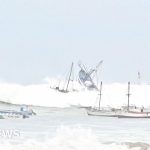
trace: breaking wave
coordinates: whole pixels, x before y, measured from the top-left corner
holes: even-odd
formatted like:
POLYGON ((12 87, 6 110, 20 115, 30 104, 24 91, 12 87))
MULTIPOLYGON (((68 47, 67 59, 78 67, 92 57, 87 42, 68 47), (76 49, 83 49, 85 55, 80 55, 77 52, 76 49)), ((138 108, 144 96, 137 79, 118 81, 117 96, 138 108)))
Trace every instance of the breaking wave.
POLYGON ((47 133, 45 140, 44 138, 43 140, 33 139, 23 140, 19 142, 10 142, 1 140, 0 143, 0 147, 1 147, 6 150, 17 150, 15 149, 24 150, 28 149, 33 150, 51 150, 49 149, 56 150, 150 150, 150 145, 146 143, 137 142, 133 143, 128 142, 124 143, 116 143, 112 142, 106 143, 102 143, 96 135, 89 129, 84 129, 80 127, 68 127, 62 126, 58 128, 54 136, 50 138, 47 133))
MULTIPOLYGON (((99 92, 94 90, 92 91, 87 90, 82 87, 75 82, 72 84, 76 85, 74 87, 75 91, 73 91, 66 93, 62 93, 50 87, 55 87, 57 82, 57 81, 52 79, 47 83, 40 84, 24 85, 8 83, 0 83, 0 101, 6 103, 19 104, 36 105, 40 106, 57 107, 68 107, 71 105, 77 105, 92 106, 97 105, 98 94, 99 92)), ((112 84, 103 84, 102 93, 102 101, 101 105, 105 106, 109 105, 110 106, 119 106, 126 105, 127 103, 127 84, 119 83, 114 83, 112 84)), ((150 97, 150 85, 142 84, 141 85, 131 84, 131 90, 130 103, 133 104, 141 106, 141 105, 150 107, 150 105, 149 101, 150 97)), ((71 90, 71 86, 70 89, 68 90, 71 90)))

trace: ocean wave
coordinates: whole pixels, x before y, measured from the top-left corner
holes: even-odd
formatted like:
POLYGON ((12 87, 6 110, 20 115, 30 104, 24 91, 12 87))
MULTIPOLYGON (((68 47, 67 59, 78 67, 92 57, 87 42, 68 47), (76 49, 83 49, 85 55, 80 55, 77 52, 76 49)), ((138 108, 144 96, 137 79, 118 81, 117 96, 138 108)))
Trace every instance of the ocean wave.
MULTIPOLYGON (((53 87, 55 83, 52 79, 53 82, 40 84, 24 85, 8 83, 0 83, 0 101, 4 103, 15 104, 23 104, 40 106, 57 107, 68 107, 71 105, 92 106, 98 106, 98 97, 99 91, 90 91, 82 87, 75 82, 75 88, 74 86, 75 91, 69 90, 71 91, 67 93, 63 93, 56 90, 52 88, 50 88, 51 84, 53 87)), ((102 98, 101 105, 104 106, 110 106, 117 107, 128 104, 127 103, 127 84, 119 83, 115 83, 111 84, 103 84, 102 93, 102 98)), ((139 106, 149 107, 150 105, 149 101, 150 97, 150 85, 142 84, 141 85, 131 84, 131 89, 130 104, 136 105, 139 106)))
POLYGON ((3 141, 2 139, 0 142, 0 146, 2 149, 9 150, 17 150, 15 149, 24 150, 28 150, 26 149, 35 150, 51 150, 49 149, 56 150, 150 150, 150 146, 148 143, 136 142, 129 142, 119 143, 119 140, 116 144, 116 142, 101 142, 98 137, 98 136, 94 134, 92 130, 88 129, 85 129, 79 126, 70 127, 62 126, 58 128, 55 134, 51 137, 49 137, 49 133, 45 134, 45 139, 44 137, 42 141, 40 137, 39 137, 36 139, 20 140, 19 142, 15 141, 8 142, 7 140, 3 141))

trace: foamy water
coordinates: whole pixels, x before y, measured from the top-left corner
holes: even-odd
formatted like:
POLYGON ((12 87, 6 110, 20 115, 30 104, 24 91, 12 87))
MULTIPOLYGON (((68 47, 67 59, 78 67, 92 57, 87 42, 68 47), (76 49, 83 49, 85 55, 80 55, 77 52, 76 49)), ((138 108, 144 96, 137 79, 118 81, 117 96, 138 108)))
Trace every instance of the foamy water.
POLYGON ((57 150, 95 150, 93 149, 100 150, 130 150, 128 149, 137 150, 141 150, 145 149, 146 150, 150 149, 150 148, 149 144, 141 143, 140 142, 134 143, 101 143, 98 139, 98 137, 94 135, 91 131, 78 128, 74 128, 60 127, 53 138, 48 138, 44 140, 27 140, 22 142, 16 143, 4 142, 0 142, 0 147, 6 150, 17 150, 15 149, 24 150, 28 150, 26 149, 35 150, 50 150, 48 149, 57 150))
POLYGON ((38 116, 35 116, 29 119, 21 120, 0 120, 0 129, 3 130, 7 129, 21 132, 18 135, 10 137, 0 135, 0 148, 7 150, 15 150, 13 149, 25 150, 29 149, 34 150, 47 150, 51 149, 56 150, 91 150, 95 149, 110 150, 127 150, 131 149, 136 150, 150 149, 149 141, 150 137, 149 133, 150 129, 150 119, 144 119, 140 120, 136 119, 135 120, 125 119, 111 118, 99 117, 91 117, 87 115, 85 109, 63 108, 35 108, 33 107, 36 112, 38 112, 38 116))
MULTIPOLYGON (((6 119, 0 120, 0 148, 6 150, 13 150, 17 149, 21 150, 25 150, 29 149, 34 150, 50 150, 48 149, 57 150, 120 150, 150 150, 150 119, 123 119, 88 116, 86 110, 87 109, 80 109, 69 106, 76 105, 90 106, 97 105, 98 91, 88 91, 79 86, 76 86, 77 92, 62 93, 50 88, 49 84, 26 85, 26 86, 16 84, 0 83, 0 97, 1 101, 13 103, 11 104, 7 104, 1 103, 0 105, 1 109, 19 109, 19 105, 11 105, 14 104, 22 104, 39 105, 37 106, 32 106, 33 110, 38 114, 28 119, 6 119), (46 107, 38 107, 40 106, 48 106, 46 107)), ((117 107, 127 103, 127 84, 114 83, 112 84, 103 85, 102 96, 102 105, 106 106, 108 105, 117 107)), ((150 93, 149 95, 150 85, 135 85, 131 84, 131 103, 141 106, 149 107, 150 93)))
MULTIPOLYGON (((55 87, 58 81, 50 79, 49 83, 41 84, 29 85, 25 85, 27 86, 16 84, 4 83, 0 83, 0 100, 5 102, 9 102, 15 104, 26 104, 42 106, 57 107, 68 107, 71 105, 79 105, 90 106, 97 105, 98 91, 90 91, 85 89, 76 82, 73 83, 74 85, 74 89, 77 91, 66 93, 62 93, 50 88, 51 85, 51 87, 55 87)), ((126 105, 127 103, 127 84, 116 83, 110 84, 104 84, 103 82, 102 95, 102 101, 101 105, 103 106, 107 106, 107 105, 115 107, 115 106, 119 106, 126 105)), ((139 106, 143 105, 144 106, 149 107, 150 105, 150 101, 149 103, 150 97, 150 85, 143 84, 139 85, 133 84, 131 82, 131 90, 130 103, 139 106)), ((72 87, 72 83, 71 85, 69 89, 70 91, 72 87)))

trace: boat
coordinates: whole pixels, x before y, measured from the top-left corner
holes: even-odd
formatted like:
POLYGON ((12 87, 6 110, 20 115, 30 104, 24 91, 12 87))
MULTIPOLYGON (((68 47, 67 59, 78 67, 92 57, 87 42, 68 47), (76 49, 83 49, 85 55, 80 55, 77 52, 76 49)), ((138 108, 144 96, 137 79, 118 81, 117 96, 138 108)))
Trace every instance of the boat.
POLYGON ((89 110, 93 107, 89 106, 84 106, 79 104, 75 105, 72 105, 71 103, 70 107, 72 108, 83 109, 81 108, 89 110))
POLYGON ((111 117, 118 117, 118 113, 122 110, 118 109, 112 108, 103 108, 102 110, 101 105, 101 99, 102 91, 101 93, 102 89, 102 82, 101 80, 100 87, 100 91, 99 96, 100 94, 99 99, 99 107, 97 108, 92 108, 88 110, 87 109, 87 114, 90 116, 96 116, 111 117))
POLYGON ((126 118, 150 118, 150 112, 145 110, 143 106, 142 107, 138 107, 138 108, 135 106, 130 106, 130 99, 129 99, 131 94, 130 93, 130 82, 128 82, 128 92, 127 94, 128 98, 128 102, 127 106, 120 109, 110 108, 112 109, 101 109, 101 97, 102 83, 101 81, 100 91, 99 106, 99 108, 97 109, 92 109, 87 111, 87 114, 93 116, 100 116, 111 117, 126 118))
POLYGON ((136 112, 128 111, 130 112, 125 112, 119 115, 118 114, 118 118, 150 118, 150 112, 136 112))
POLYGON ((131 94, 130 93, 130 82, 128 82, 128 92, 127 97, 128 95, 128 100, 127 109, 123 111, 119 114, 118 113, 118 118, 150 118, 150 112, 146 111, 145 112, 143 105, 141 108, 137 108, 136 105, 133 109, 133 107, 130 107, 129 98, 131 94))
MULTIPOLYGON (((86 69, 88 68, 84 65, 80 63, 78 65, 80 69, 79 73, 78 74, 78 79, 79 83, 85 87, 90 90, 97 90, 98 92, 98 88, 95 82, 94 83, 94 79, 95 75, 97 77, 98 68, 102 65, 103 61, 104 60, 101 60, 96 67, 91 69, 86 69)), ((98 78, 96 78, 97 82, 98 85, 98 78)))
MULTIPOLYGON (((73 69, 73 64, 74 66, 73 62, 72 62, 70 70, 68 80, 67 78, 67 83, 65 83, 64 87, 66 86, 67 87, 62 89, 61 87, 60 89, 60 82, 59 80, 58 86, 54 87, 50 87, 50 88, 58 91, 64 93, 68 93, 69 92, 68 88, 71 80, 71 77, 73 69)), ((74 89, 73 91, 75 91, 74 89)))
POLYGON ((33 115, 37 115, 36 114, 32 109, 28 109, 28 107, 26 106, 21 106, 20 111, 14 110, 0 110, 0 119, 11 119, 24 118, 22 119, 28 118, 33 115))
POLYGON ((88 110, 87 113, 89 116, 96 116, 109 117, 118 117, 118 111, 113 111, 109 110, 111 111, 107 110, 109 111, 105 110, 88 110))

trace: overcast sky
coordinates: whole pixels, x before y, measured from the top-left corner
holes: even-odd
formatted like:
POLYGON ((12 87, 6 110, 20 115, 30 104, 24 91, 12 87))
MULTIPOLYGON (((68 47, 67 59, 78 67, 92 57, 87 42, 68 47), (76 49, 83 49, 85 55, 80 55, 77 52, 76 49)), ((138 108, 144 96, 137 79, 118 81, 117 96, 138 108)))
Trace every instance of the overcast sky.
POLYGON ((133 82, 137 82, 137 72, 141 72, 141 81, 150 83, 150 0, 0 0, 0 81, 15 82, 23 84, 39 83, 46 77, 57 77, 62 74, 63 75, 69 68, 72 61, 75 63, 75 72, 79 71, 78 60, 90 67, 94 67, 100 60, 104 60, 101 70, 101 75, 100 79, 106 82, 125 82, 129 81, 133 82))

